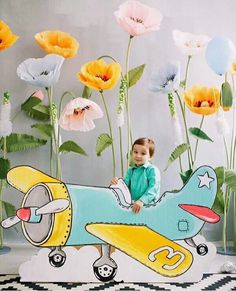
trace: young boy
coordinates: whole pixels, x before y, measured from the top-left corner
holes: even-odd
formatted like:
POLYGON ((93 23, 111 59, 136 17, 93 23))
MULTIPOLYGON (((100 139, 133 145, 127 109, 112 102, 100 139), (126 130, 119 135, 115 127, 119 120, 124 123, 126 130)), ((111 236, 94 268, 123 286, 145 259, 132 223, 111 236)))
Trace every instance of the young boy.
MULTIPOLYGON (((154 201, 158 198, 160 190, 160 173, 157 167, 150 163, 150 161, 154 154, 155 148, 155 144, 151 139, 145 138, 139 138, 133 143, 132 148, 132 159, 135 165, 129 168, 125 177, 124 180, 129 189, 131 193, 131 197, 134 202, 131 210, 135 213, 139 213, 143 205, 147 205, 154 201)), ((114 177, 110 183, 114 185, 118 183, 118 178, 114 177)))

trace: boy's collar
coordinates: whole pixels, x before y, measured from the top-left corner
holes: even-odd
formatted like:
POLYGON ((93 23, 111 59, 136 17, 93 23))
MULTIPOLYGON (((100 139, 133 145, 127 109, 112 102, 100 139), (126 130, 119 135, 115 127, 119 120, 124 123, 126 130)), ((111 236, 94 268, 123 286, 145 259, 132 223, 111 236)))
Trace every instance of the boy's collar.
POLYGON ((132 168, 139 168, 143 167, 146 168, 150 165, 150 161, 147 161, 146 163, 140 166, 138 166, 134 165, 132 168))

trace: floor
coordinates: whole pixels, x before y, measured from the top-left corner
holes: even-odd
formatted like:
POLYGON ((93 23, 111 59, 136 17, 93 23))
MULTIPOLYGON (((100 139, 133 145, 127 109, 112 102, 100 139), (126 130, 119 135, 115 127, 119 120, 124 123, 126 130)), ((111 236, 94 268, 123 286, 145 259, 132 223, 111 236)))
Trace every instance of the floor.
POLYGON ((6 255, 0 255, 0 290, 80 290, 89 291, 104 290, 106 291, 130 290, 138 291, 145 290, 210 290, 224 291, 231 290, 236 290, 236 274, 221 274, 221 268, 224 263, 231 262, 236 264, 236 256, 226 256, 217 254, 208 271, 200 282, 196 283, 164 283, 131 283, 117 282, 115 281, 107 283, 40 283, 20 282, 20 278, 18 274, 18 269, 20 264, 38 252, 38 248, 27 245, 24 244, 20 245, 10 245, 12 251, 6 255))

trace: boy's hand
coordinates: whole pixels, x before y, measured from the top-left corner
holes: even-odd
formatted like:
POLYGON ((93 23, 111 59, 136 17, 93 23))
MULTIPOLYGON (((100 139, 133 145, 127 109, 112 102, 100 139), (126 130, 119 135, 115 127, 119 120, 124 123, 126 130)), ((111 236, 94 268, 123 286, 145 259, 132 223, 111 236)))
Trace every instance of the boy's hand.
POLYGON ((135 202, 134 203, 132 207, 132 211, 135 213, 139 213, 141 209, 143 206, 143 202, 140 200, 139 200, 135 202))
POLYGON ((119 178, 115 177, 111 180, 111 185, 115 185, 118 184, 118 179, 119 178))

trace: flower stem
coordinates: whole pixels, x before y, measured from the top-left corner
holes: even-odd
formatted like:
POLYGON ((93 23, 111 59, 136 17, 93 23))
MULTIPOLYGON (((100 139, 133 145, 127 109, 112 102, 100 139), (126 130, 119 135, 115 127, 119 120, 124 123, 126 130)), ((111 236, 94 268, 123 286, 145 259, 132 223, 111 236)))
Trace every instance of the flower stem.
POLYGON ((130 36, 129 39, 126 55, 126 59, 125 63, 126 73, 127 86, 126 103, 127 121, 128 126, 128 130, 127 147, 127 157, 128 155, 127 162, 127 170, 129 166, 130 145, 131 147, 133 142, 132 140, 131 127, 130 109, 129 94, 129 73, 128 75, 129 69, 129 61, 130 53, 131 43, 133 36, 130 36))
POLYGON ((189 165, 189 169, 192 169, 193 163, 193 159, 191 147, 188 131, 186 118, 184 108, 179 94, 177 90, 175 92, 177 96, 180 106, 182 114, 182 116, 184 124, 185 132, 186 136, 186 140, 189 146, 188 153, 188 159, 189 165))
POLYGON ((111 143, 112 148, 112 152, 113 166, 113 177, 117 176, 116 175, 116 171, 115 169, 116 167, 115 158, 114 143, 112 131, 111 123, 108 110, 105 100, 102 89, 101 91, 99 91, 101 95, 105 110, 108 123, 109 128, 110 136, 112 140, 112 145, 111 143))
MULTIPOLYGON (((194 153, 194 164, 196 162, 197 152, 198 145, 199 141, 199 139, 196 140, 196 141, 194 153)), ((203 123, 204 119, 204 115, 202 115, 202 117, 199 128, 201 130, 203 123)))
POLYGON ((187 80, 189 68, 190 61, 192 56, 190 54, 188 57, 185 73, 184 84, 183 89, 184 87, 184 91, 185 90, 187 86, 187 80))
MULTIPOLYGON (((57 140, 55 119, 57 119, 57 115, 55 118, 54 114, 52 98, 52 87, 48 87, 50 88, 46 88, 46 89, 48 96, 50 111, 50 120, 52 128, 52 139, 50 153, 51 157, 50 158, 51 163, 52 161, 52 155, 53 151, 52 146, 53 148, 53 141, 54 143, 56 155, 56 178, 61 179, 61 169, 59 151, 59 140, 57 140)), ((52 165, 49 167, 52 168, 52 165)), ((52 175, 54 174, 52 173, 51 173, 52 175)))
POLYGON ((120 149, 120 153, 121 169, 121 177, 124 177, 124 172, 123 157, 123 149, 122 134, 122 129, 123 128, 119 127, 119 133, 120 149))

